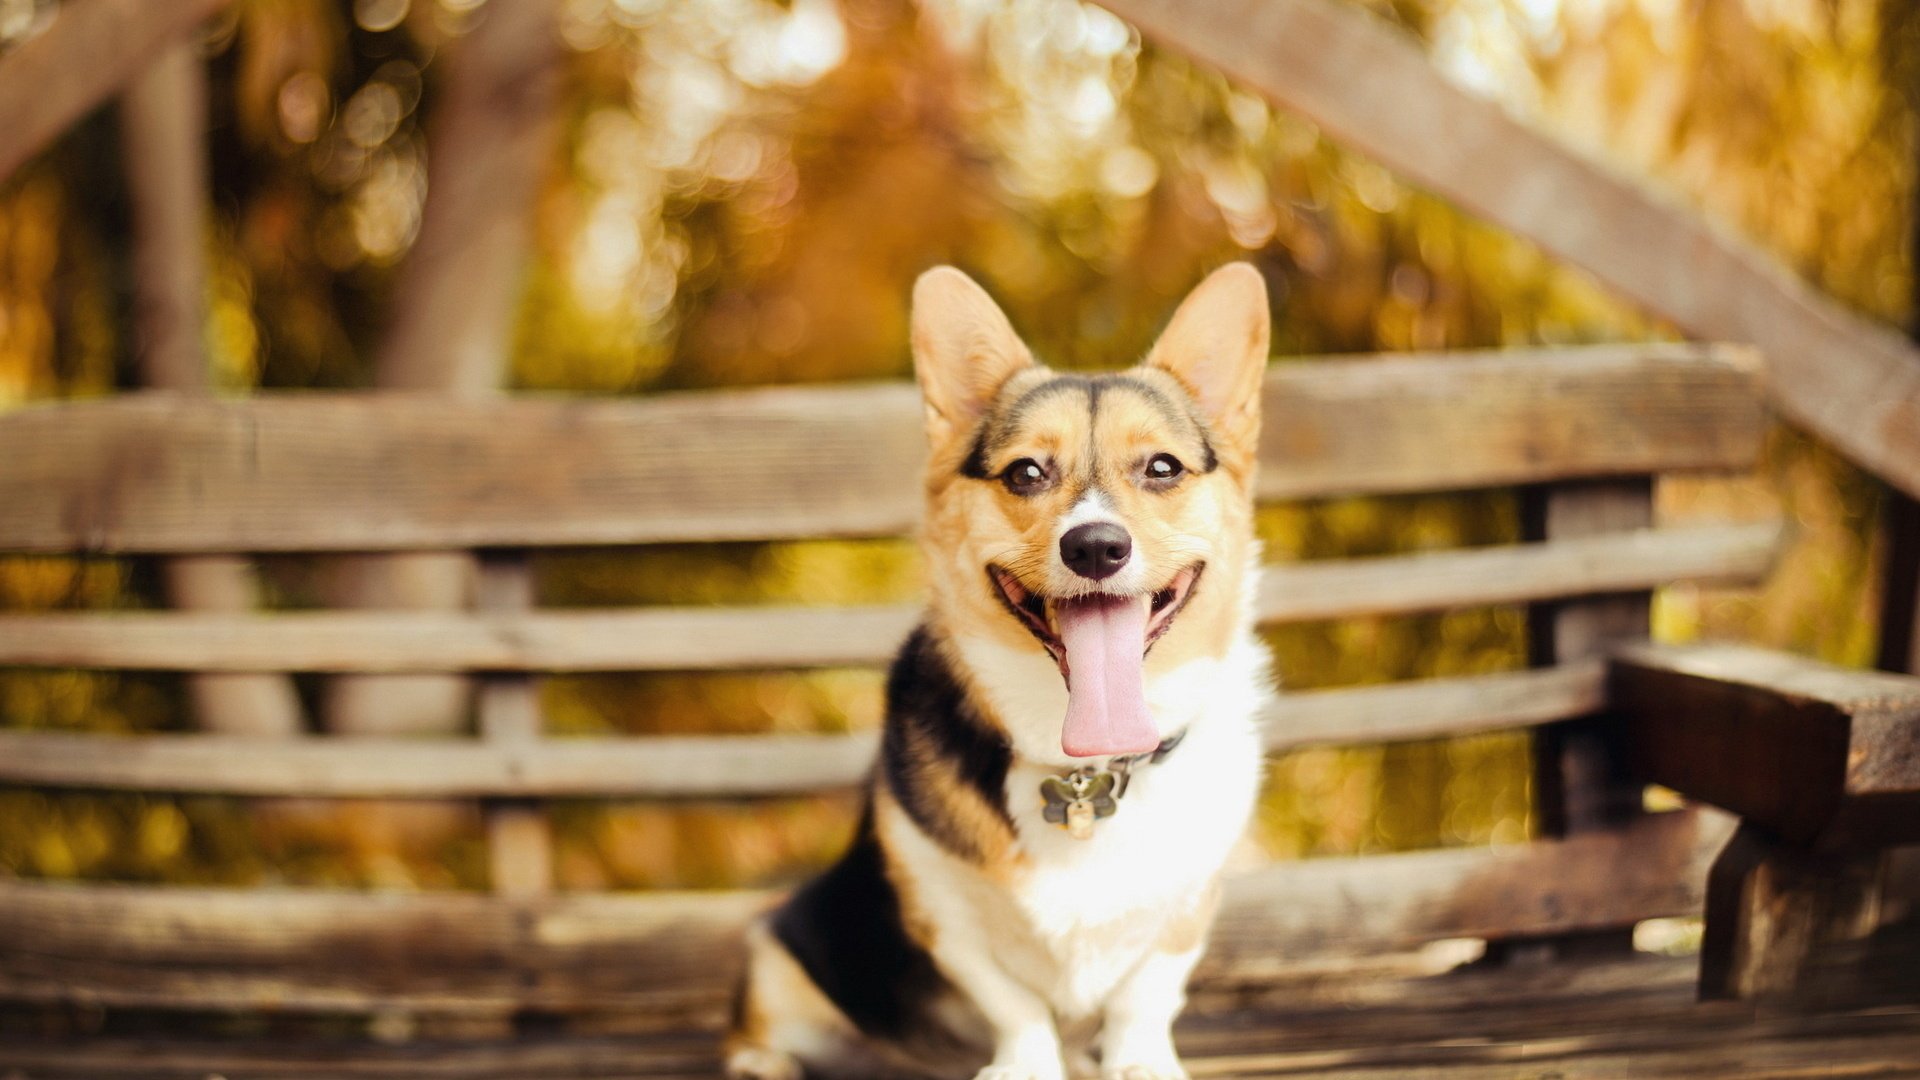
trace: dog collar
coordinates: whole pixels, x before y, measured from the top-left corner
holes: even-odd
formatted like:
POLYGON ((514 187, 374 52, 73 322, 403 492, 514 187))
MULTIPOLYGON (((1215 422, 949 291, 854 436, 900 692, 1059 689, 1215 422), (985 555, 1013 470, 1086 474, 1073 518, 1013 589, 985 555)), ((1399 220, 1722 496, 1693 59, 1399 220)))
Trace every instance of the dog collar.
POLYGON ((1154 751, 1111 758, 1103 769, 1086 766, 1043 779, 1040 785, 1044 821, 1065 827, 1073 838, 1083 840, 1092 837, 1094 822, 1117 813, 1118 801, 1126 794, 1134 767, 1161 763, 1185 739, 1186 731, 1182 731, 1163 741, 1154 751))

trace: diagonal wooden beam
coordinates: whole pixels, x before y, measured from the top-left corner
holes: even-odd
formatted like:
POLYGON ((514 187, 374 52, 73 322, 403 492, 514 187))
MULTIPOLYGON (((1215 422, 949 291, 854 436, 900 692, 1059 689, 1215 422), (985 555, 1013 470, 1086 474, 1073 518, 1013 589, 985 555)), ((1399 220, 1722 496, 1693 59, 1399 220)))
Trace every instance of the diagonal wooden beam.
POLYGON ((110 99, 143 70, 158 53, 229 2, 225 0, 69 0, 46 30, 0 58, 0 181, 94 109, 110 99))
POLYGON ((1767 356, 1773 401, 1784 414, 1909 494, 1920 495, 1920 352, 1893 331, 1846 311, 1751 244, 1715 228, 1688 208, 1571 151, 1447 79, 1413 41, 1355 5, 1333 0, 1100 0, 1150 39, 1204 63, 1318 124, 1329 136, 1481 217, 1529 239, 1696 337, 1756 344, 1767 356))

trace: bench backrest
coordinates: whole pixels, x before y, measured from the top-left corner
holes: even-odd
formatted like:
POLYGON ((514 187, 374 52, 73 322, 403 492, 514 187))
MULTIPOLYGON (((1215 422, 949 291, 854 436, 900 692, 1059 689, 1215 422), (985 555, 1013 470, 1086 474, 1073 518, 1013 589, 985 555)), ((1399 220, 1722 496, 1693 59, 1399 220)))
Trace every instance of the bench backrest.
MULTIPOLYGON (((911 607, 532 609, 528 551, 565 546, 898 535, 911 531, 921 502, 918 404, 908 385, 679 394, 644 399, 447 399, 396 394, 278 394, 231 401, 149 394, 21 409, 0 419, 0 552, 160 554, 478 549, 485 567, 482 611, 0 614, 0 665, 201 671, 468 672, 482 682, 480 739, 329 739, 266 741, 214 736, 102 737, 0 730, 0 784, 261 796, 483 798, 494 820, 495 865, 547 865, 550 842, 537 800, 554 797, 753 796, 851 786, 870 762, 873 734, 549 740, 541 735, 530 679, 544 672, 782 668, 882 664, 915 618, 911 607)), ((1525 602, 1547 627, 1585 604, 1644 611, 1650 589, 1673 581, 1752 582, 1766 570, 1777 541, 1775 525, 1650 528, 1650 476, 1676 471, 1744 469, 1756 460, 1766 425, 1751 360, 1740 350, 1671 344, 1275 364, 1267 379, 1259 496, 1286 499, 1526 485, 1541 498, 1528 544, 1270 567, 1258 603, 1264 623, 1525 602)), ((6 885, 0 899, 0 960, 65 953, 74 962, 53 974, 0 977, 0 992, 134 1002, 467 1005, 480 1001, 553 1008, 660 999, 673 978, 712 981, 721 940, 756 899, 543 897, 546 882, 501 879, 509 897, 390 897, 378 911, 331 894, 164 892, 129 920, 126 895, 6 885), (447 974, 363 961, 438 928, 447 948, 500 975, 427 984, 447 974), (613 987, 572 966, 603 949, 657 949, 650 975, 613 987), (167 974, 196 944, 240 960, 223 978, 167 974), (131 982, 96 965, 119 949, 150 961, 131 982), (360 963, 315 962, 314 943, 351 941, 360 963)), ((1551 933, 1697 909, 1698 877, 1718 826, 1675 816, 1597 832, 1564 825, 1565 839, 1532 851, 1442 852, 1292 869, 1241 888, 1225 922, 1242 936, 1215 949, 1213 973, 1257 969, 1265 949, 1402 944, 1430 937, 1551 933), (1344 900, 1359 891, 1396 899, 1362 917, 1344 900)), ((1546 636, 1528 671, 1282 695, 1270 720, 1272 747, 1422 738, 1579 719, 1602 709, 1605 678, 1595 644, 1546 636)))

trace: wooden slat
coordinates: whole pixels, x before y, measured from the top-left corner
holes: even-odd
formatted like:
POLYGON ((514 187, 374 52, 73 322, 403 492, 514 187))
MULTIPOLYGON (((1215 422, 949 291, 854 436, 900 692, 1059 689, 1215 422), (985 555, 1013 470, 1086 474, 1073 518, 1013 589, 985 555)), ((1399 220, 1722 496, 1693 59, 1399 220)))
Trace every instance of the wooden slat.
MULTIPOLYGON (((151 552, 334 550, 609 544, 903 534, 921 508, 919 408, 912 388, 902 385, 789 388, 620 400, 533 398, 450 402, 409 395, 284 395, 210 404, 153 394, 33 407, 0 417, 1 550, 151 552)), ((1491 486, 1575 476, 1750 466, 1764 428, 1749 361, 1737 350, 1647 345, 1279 365, 1268 376, 1259 493, 1268 498, 1491 486)))
MULTIPOLYGON (((171 613, 0 615, 0 664, 165 670, 414 672, 543 670, 560 672, 860 666, 884 663, 920 616, 917 608, 903 607, 780 607, 557 611, 508 616, 464 613, 304 612, 252 618, 171 613)), ((1760 524, 1646 530, 1550 543, 1267 566, 1255 610, 1263 623, 1393 614, 1651 588, 1676 581, 1739 585, 1764 576, 1779 545, 1779 526, 1760 524)))
POLYGON ((1638 530, 1528 544, 1437 552, 1398 557, 1326 561, 1270 566, 1264 570, 1258 608, 1262 620, 1272 622, 1394 614, 1645 590, 1677 582, 1736 584, 1756 582, 1766 574, 1779 548, 1782 534, 1777 523, 1638 530))
POLYGON ((709 797, 790 794, 851 786, 872 762, 878 741, 872 734, 551 739, 516 745, 464 740, 366 737, 262 741, 236 737, 191 735, 137 738, 0 730, 0 782, 131 791, 184 791, 233 795, 394 798, 632 796, 709 797))
POLYGON ((1890 329, 1871 323, 1829 299, 1755 247, 1711 225, 1704 217, 1530 130, 1497 102, 1454 84, 1434 68, 1416 42, 1360 6, 1333 0, 1104 0, 1102 5, 1137 25, 1145 36, 1175 48, 1312 120, 1332 138, 1493 223, 1530 239, 1700 338, 1752 343, 1767 353, 1769 393, 1781 410, 1893 484, 1920 497, 1920 352, 1890 329))
MULTIPOLYGON (((857 784, 873 760, 877 742, 874 733, 839 735, 684 736, 546 739, 521 743, 364 737, 265 741, 216 735, 116 736, 34 731, 0 731, 0 783, 136 791, 177 791, 234 795, 371 798, 534 797, 735 797, 802 793, 857 784)), ((1552 722, 1593 712, 1601 701, 1604 671, 1594 665, 1282 695, 1269 713, 1269 742, 1275 750, 1316 743, 1361 743, 1437 737, 1552 722)))
MULTIPOLYGON (((455 894, 377 895, 277 890, 244 891, 65 885, 0 880, 0 998, 179 1008, 359 1009, 382 1005, 443 1009, 650 1010, 664 1020, 723 1004, 737 968, 741 924, 772 897, 754 893, 583 895, 521 899, 455 894)), ((1707 858, 1725 839, 1731 822, 1713 812, 1684 812, 1655 817, 1627 831, 1540 844, 1277 865, 1230 882, 1215 945, 1198 976, 1201 986, 1255 982, 1288 958, 1395 949, 1435 938, 1567 930, 1698 912, 1707 858)))
POLYGON ((1920 678, 1850 670, 1764 649, 1730 645, 1676 647, 1643 645, 1619 650, 1610 675, 1608 701, 1627 719, 1633 751, 1643 776, 1740 814, 1796 844, 1920 843, 1920 678))
POLYGON ((71 0, 61 5, 52 23, 43 33, 0 57, 0 181, 141 73, 147 61, 223 7, 229 0, 170 0, 164 4, 143 0, 71 0))
POLYGON ((1311 744, 1359 744, 1456 736, 1549 723, 1591 714, 1604 705, 1605 673, 1599 662, 1580 662, 1549 669, 1421 680, 1359 688, 1281 694, 1269 712, 1268 748, 1281 751, 1311 744))
POLYGON ((45 666, 92 666, 158 670, 291 670, 387 672, 540 670, 562 672, 871 666, 886 661, 921 615, 912 607, 770 607, 547 611, 510 617, 468 613, 372 612, 303 612, 243 618, 182 614, 71 615, 0 615, 0 663, 45 666))

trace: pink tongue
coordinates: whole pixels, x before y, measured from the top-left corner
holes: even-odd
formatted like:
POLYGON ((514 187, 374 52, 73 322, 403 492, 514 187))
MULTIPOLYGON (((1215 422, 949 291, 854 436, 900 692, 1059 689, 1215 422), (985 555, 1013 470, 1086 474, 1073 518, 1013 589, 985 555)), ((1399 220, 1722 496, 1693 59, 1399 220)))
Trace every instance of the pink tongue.
POLYGON ((1161 739, 1144 701, 1143 657, 1149 605, 1146 598, 1091 597, 1059 603, 1056 612, 1059 634, 1067 653, 1069 703, 1062 733, 1062 751, 1073 757, 1090 757, 1149 752, 1157 747, 1161 739))

